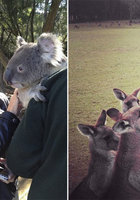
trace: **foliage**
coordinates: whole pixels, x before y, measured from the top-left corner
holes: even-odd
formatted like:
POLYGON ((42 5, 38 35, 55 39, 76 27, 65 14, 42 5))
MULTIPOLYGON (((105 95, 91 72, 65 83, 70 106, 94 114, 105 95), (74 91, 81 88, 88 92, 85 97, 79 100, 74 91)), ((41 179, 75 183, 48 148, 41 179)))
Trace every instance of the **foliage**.
MULTIPOLYGON (((25 40, 32 42, 42 33, 42 28, 44 23, 47 19, 47 15, 49 12, 50 6, 52 1, 38 0, 10 0, 12 1, 6 0, 0 0, 0 47, 3 51, 6 56, 10 58, 15 48, 16 41, 16 37, 19 35, 25 38, 25 40)), ((63 25, 65 24, 64 28, 65 27, 66 27, 66 6, 64 6, 64 5, 66 1, 62 0, 63 4, 61 4, 59 9, 57 15, 54 26, 54 32, 63 37, 65 37, 66 32, 66 28, 64 30, 63 25)))

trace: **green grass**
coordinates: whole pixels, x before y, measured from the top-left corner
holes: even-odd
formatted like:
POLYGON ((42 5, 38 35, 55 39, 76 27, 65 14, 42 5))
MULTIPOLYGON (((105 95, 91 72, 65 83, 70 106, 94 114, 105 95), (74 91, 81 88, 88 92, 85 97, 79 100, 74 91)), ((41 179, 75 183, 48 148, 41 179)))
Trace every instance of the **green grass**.
MULTIPOLYGON (((135 89, 140 88, 140 25, 136 25, 131 27, 127 26, 123 27, 106 28, 93 26, 92 25, 80 25, 80 29, 74 29, 72 25, 70 28, 69 55, 69 128, 69 167, 70 193, 87 173, 89 159, 88 139, 80 134, 77 129, 77 123, 94 124, 96 121, 102 109, 108 110, 108 108, 115 107, 121 110, 120 102, 113 96, 113 88, 119 88, 129 94, 135 89)), ((112 126, 113 122, 107 118, 107 125, 112 126)))

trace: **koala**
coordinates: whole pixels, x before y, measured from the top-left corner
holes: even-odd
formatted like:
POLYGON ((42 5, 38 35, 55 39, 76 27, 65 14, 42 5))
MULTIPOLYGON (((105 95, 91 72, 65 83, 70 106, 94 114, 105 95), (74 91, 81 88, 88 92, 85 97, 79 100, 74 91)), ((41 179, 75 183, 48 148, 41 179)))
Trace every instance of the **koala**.
POLYGON ((66 68, 67 63, 67 59, 63 52, 62 44, 59 40, 54 34, 50 33, 44 33, 39 36, 37 43, 27 43, 22 37, 18 36, 17 39, 17 48, 14 54, 10 60, 9 61, 5 71, 3 77, 6 83, 14 88, 18 88, 18 94, 20 101, 21 101, 24 108, 27 108, 29 102, 31 98, 33 98, 37 101, 42 100, 40 101, 45 101, 45 97, 39 92, 46 90, 46 88, 45 87, 41 85, 43 78, 47 78, 57 71, 66 68))

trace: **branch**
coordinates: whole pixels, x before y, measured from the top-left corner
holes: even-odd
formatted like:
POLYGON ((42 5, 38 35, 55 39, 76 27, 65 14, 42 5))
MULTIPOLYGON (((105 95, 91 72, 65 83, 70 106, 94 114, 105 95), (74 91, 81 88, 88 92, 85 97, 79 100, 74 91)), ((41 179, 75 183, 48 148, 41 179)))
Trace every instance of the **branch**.
POLYGON ((62 43, 66 42, 67 38, 67 34, 66 34, 63 39, 62 42, 62 43))
POLYGON ((6 45, 8 41, 11 36, 11 32, 8 32, 7 35, 8 35, 7 38, 4 43, 3 46, 7 46, 6 45))
POLYGON ((49 0, 45 0, 45 4, 44 15, 44 20, 46 20, 47 16, 47 11, 49 0))
POLYGON ((4 35, 5 29, 3 25, 1 28, 1 38, 0 36, 1 40, 0 43, 2 46, 4 35))
POLYGON ((31 14, 31 41, 34 42, 34 38, 33 29, 33 24, 35 11, 35 0, 34 0, 33 4, 33 8, 31 14))
POLYGON ((6 67, 8 63, 8 59, 5 55, 1 49, 0 50, 0 62, 4 67, 5 68, 6 67))
POLYGON ((27 41, 29 29, 29 24, 32 22, 30 22, 32 15, 32 9, 31 11, 26 25, 25 38, 26 42, 27 41))

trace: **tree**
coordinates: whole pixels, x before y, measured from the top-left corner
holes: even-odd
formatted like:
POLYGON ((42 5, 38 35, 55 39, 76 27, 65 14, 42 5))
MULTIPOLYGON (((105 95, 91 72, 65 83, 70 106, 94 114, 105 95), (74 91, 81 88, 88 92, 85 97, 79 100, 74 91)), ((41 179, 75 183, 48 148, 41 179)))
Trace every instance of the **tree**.
POLYGON ((56 15, 60 4, 61 2, 61 0, 52 0, 52 3, 50 7, 50 11, 49 12, 47 17, 46 15, 46 20, 43 26, 43 32, 52 32, 54 28, 54 24, 56 15))

